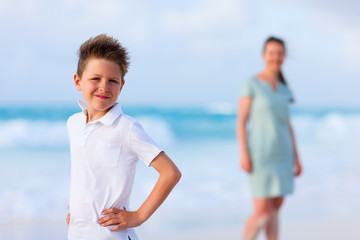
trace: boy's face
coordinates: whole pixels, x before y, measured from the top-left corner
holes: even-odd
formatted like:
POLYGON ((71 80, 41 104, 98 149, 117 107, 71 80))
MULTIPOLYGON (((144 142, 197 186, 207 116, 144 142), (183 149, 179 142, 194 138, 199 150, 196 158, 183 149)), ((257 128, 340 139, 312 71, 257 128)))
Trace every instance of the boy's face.
POLYGON ((121 69, 116 63, 102 59, 93 58, 88 60, 84 71, 81 78, 80 78, 78 74, 74 74, 74 80, 77 90, 81 91, 86 104, 89 116, 90 117, 96 116, 97 119, 105 115, 116 102, 119 95, 124 84, 124 82, 121 77, 121 69))

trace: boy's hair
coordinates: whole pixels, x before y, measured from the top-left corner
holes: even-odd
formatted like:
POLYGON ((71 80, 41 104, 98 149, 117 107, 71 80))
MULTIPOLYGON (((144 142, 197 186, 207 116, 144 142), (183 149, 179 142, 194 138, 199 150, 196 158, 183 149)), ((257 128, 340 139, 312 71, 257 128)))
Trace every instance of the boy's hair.
POLYGON ((89 59, 93 58, 104 59, 118 64, 121 70, 121 75, 122 81, 126 73, 127 73, 130 62, 129 61, 129 57, 126 48, 122 47, 118 40, 105 34, 101 34, 97 36, 88 40, 81 45, 78 52, 79 58, 77 70, 77 73, 81 78, 89 59))

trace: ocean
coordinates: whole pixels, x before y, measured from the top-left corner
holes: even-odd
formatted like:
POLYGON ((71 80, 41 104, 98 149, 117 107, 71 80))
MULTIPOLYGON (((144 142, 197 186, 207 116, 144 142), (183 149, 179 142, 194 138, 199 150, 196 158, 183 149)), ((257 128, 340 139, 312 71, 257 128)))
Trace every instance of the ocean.
MULTIPOLYGON (((147 132, 165 151, 179 167, 183 176, 180 182, 166 201, 160 208, 138 231, 145 233, 172 232, 222 227, 235 225, 241 227, 252 210, 251 197, 246 175, 239 168, 239 152, 235 133, 236 115, 236 106, 228 103, 217 103, 206 106, 174 107, 122 106, 125 113, 139 120, 147 132)), ((34 106, 32 107, 0 107, 0 232, 4 231, 13 224, 30 224, 34 222, 42 222, 46 228, 47 222, 61 222, 62 226, 58 233, 59 239, 64 239, 66 235, 65 219, 68 205, 70 162, 66 123, 68 117, 80 109, 76 106, 64 106, 46 107, 34 106)), ((295 108, 291 108, 291 117, 297 140, 300 156, 304 169, 303 175, 297 179, 295 193, 287 198, 282 213, 282 220, 293 222, 311 219, 327 219, 352 218, 360 215, 360 208, 357 207, 360 200, 360 109, 332 108, 295 108)), ((156 171, 139 162, 131 201, 131 209, 138 208, 152 189, 157 179, 156 171)))

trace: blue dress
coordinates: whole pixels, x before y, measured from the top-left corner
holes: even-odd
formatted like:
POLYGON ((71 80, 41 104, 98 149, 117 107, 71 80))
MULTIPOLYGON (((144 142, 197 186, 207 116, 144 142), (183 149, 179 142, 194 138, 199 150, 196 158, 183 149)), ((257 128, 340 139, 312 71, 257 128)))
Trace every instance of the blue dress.
POLYGON ((276 91, 273 90, 270 84, 255 77, 252 77, 243 81, 240 93, 240 97, 251 97, 252 101, 250 110, 249 119, 250 124, 248 134, 248 148, 252 163, 252 170, 249 175, 250 185, 252 193, 255 198, 267 198, 283 196, 293 192, 294 184, 294 154, 288 121, 289 109, 288 104, 294 100, 291 92, 287 86, 279 82, 276 91))

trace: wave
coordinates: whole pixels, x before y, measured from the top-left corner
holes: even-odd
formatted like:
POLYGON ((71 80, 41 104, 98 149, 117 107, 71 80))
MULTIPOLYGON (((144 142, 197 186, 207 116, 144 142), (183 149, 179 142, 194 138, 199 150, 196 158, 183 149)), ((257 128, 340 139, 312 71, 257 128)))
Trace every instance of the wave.
POLYGON ((319 143, 340 143, 338 142, 354 144, 353 143, 360 143, 360 114, 345 115, 334 112, 331 112, 321 117, 309 116, 295 116, 292 120, 296 134, 300 141, 304 142, 319 143))
POLYGON ((7 148, 30 147, 30 148, 37 147, 48 147, 50 148, 57 147, 55 148, 68 146, 68 139, 66 125, 66 121, 54 121, 36 120, 18 119, 13 120, 5 121, 0 121, 0 148, 7 148))
MULTIPOLYGON (((198 141, 206 143, 210 140, 214 141, 231 140, 236 141, 235 126, 236 128, 236 115, 231 113, 230 106, 227 110, 220 113, 217 107, 208 112, 204 112, 197 114, 172 111, 171 113, 155 112, 144 114, 134 114, 134 117, 138 119, 152 138, 163 147, 183 141, 198 141)), ((298 141, 306 143, 317 143, 322 144, 335 143, 340 141, 351 144, 360 142, 360 112, 355 112, 351 114, 333 111, 322 114, 305 112, 292 114, 292 121, 298 141)), ((68 140, 66 126, 66 120, 51 120, 42 119, 38 120, 22 118, 18 119, 0 120, 0 148, 17 148, 21 147, 34 148, 64 148, 68 147, 68 140)))
POLYGON ((235 115, 236 113, 236 105, 232 104, 233 103, 223 102, 214 102, 216 103, 212 103, 207 107, 207 111, 211 114, 216 114, 231 115, 235 115))
POLYGON ((176 138, 171 128, 171 127, 166 121, 159 117, 141 116, 140 115, 137 119, 141 124, 150 137, 158 144, 162 146, 165 146, 174 143, 176 138))
MULTIPOLYGON (((68 148, 68 138, 66 125, 66 121, 52 121, 40 120, 14 119, 16 120, 0 121, 0 149, 29 148, 68 148)), ((139 116, 138 119, 150 136, 161 146, 166 146, 174 142, 176 138, 169 125, 166 121, 159 117, 145 116, 139 116)))

